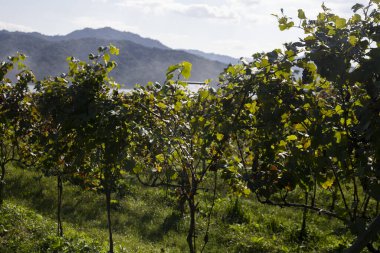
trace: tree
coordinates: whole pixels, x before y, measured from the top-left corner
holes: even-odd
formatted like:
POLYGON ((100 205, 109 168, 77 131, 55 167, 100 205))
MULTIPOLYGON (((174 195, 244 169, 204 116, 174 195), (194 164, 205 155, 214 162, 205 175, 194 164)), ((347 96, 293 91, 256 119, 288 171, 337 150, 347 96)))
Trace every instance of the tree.
MULTIPOLYGON (((180 77, 189 78, 191 68, 191 64, 187 62, 182 63, 169 67, 167 73, 167 81, 162 85, 149 83, 147 87, 138 87, 131 93, 130 98, 136 109, 133 116, 136 124, 136 130, 133 138, 133 156, 136 160, 134 171, 141 182, 151 186, 164 186, 176 189, 179 200, 179 208, 184 211, 186 203, 190 218, 187 239, 190 252, 197 252, 197 238, 199 234, 196 224, 196 217, 201 199, 197 198, 199 191, 208 190, 208 183, 211 179, 216 184, 218 170, 226 165, 224 161, 224 156, 228 146, 228 137, 225 133, 231 123, 222 124, 225 115, 221 114, 222 99, 219 92, 207 85, 195 93, 188 91, 186 82, 180 81, 180 77), (173 79, 178 72, 177 78, 173 79)), ((208 227, 204 236, 203 250, 208 241, 208 227)), ((241 184, 241 192, 248 190, 241 184)), ((214 198, 216 193, 213 188, 214 198)), ((212 208, 209 213, 209 220, 212 208)))
POLYGON ((63 232, 61 214, 63 190, 63 181, 68 178, 75 172, 76 166, 80 166, 80 164, 74 164, 79 150, 78 143, 74 142, 75 132, 71 124, 72 117, 70 117, 71 110, 70 103, 69 89, 68 81, 61 77, 56 77, 43 80, 36 85, 36 91, 34 98, 39 115, 39 119, 33 131, 38 143, 35 153, 38 154, 38 166, 45 176, 52 176, 57 178, 57 232, 58 236, 63 236, 63 232))
MULTIPOLYGON (((297 27, 305 32, 305 37, 298 42, 285 44, 285 50, 276 49, 268 53, 254 54, 252 63, 246 63, 228 68, 224 75, 224 84, 222 88, 226 94, 235 93, 229 97, 232 106, 236 100, 246 99, 243 112, 235 132, 237 151, 240 157, 242 177, 261 202, 273 205, 303 208, 305 216, 308 209, 342 220, 353 233, 360 235, 377 220, 376 204, 379 200, 378 146, 378 126, 373 125, 379 122, 378 100, 379 96, 379 24, 379 1, 371 1, 367 7, 359 4, 353 6, 354 12, 362 11, 361 15, 357 13, 347 20, 336 15, 323 5, 323 12, 319 14, 317 20, 308 20, 303 10, 298 10, 299 26, 286 15, 277 16, 281 30, 297 27), (332 208, 317 200, 320 191, 332 191, 332 208), (293 202, 292 193, 296 188, 301 189, 306 197, 300 202, 293 202), (337 199, 333 193, 339 194, 341 202, 335 206, 337 199)), ((366 240, 368 250, 375 252, 373 244, 375 236, 366 240)), ((377 229, 370 230, 377 234, 377 229)), ((301 230, 305 231, 305 224, 301 230)))
POLYGON ((89 164, 85 165, 79 172, 82 178, 88 181, 82 184, 99 192, 105 194, 106 200, 107 215, 109 235, 109 243, 110 247, 109 252, 113 252, 112 224, 111 221, 111 194, 117 191, 125 173, 130 170, 133 163, 129 157, 128 151, 130 130, 128 120, 130 111, 126 105, 124 105, 121 95, 115 90, 111 97, 105 97, 101 99, 93 109, 96 110, 96 119, 93 125, 88 125, 86 130, 87 134, 91 131, 87 128, 92 128, 92 138, 86 144, 88 151, 89 164))
POLYGON ((109 252, 114 252, 113 247, 113 243, 111 217, 111 194, 116 191, 121 180, 128 168, 132 163, 129 158, 127 148, 129 144, 128 139, 131 131, 129 123, 130 107, 125 101, 117 89, 111 90, 110 86, 116 88, 114 82, 108 77, 108 73, 117 65, 114 61, 110 61, 110 54, 118 54, 118 49, 111 45, 107 47, 100 47, 98 55, 90 54, 90 63, 80 61, 74 58, 68 58, 70 69, 66 78, 71 85, 68 89, 68 96, 69 102, 67 106, 70 111, 69 115, 67 119, 71 128, 75 133, 72 143, 80 143, 80 148, 75 149, 76 157, 77 172, 72 175, 72 182, 85 188, 95 190, 101 193, 105 194, 109 235, 109 252))
POLYGON ((16 163, 20 164, 29 162, 31 157, 27 143, 31 133, 31 128, 33 123, 32 100, 28 90, 28 84, 34 81, 34 76, 32 72, 26 69, 22 62, 26 57, 20 53, 15 56, 9 57, 7 61, 0 62, 0 147, 0 165, 1 169, 0 182, 0 205, 2 205, 4 198, 4 191, 6 168, 9 164, 16 163), (17 82, 13 85, 11 80, 6 76, 17 65, 21 70, 17 75, 17 82))

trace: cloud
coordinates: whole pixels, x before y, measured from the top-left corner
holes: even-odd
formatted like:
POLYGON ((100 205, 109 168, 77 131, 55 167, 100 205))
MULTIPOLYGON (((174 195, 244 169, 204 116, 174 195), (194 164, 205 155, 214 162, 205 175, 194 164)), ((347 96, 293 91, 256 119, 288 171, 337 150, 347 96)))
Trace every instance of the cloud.
POLYGON ((172 9, 174 4, 176 4, 175 1, 171 0, 119 0, 117 4, 117 5, 128 8, 135 8, 147 13, 159 13, 163 12, 168 9, 172 9))
MULTIPOLYGON (((238 15, 234 9, 231 9, 229 5, 225 3, 220 5, 201 4, 189 3, 181 3, 175 0, 147 0, 143 1, 127 0, 119 0, 118 5, 129 8, 136 8, 141 10, 146 13, 163 14, 170 13, 174 13, 197 18, 222 19, 237 19, 238 15)), ((239 0, 242 1, 255 1, 253 0, 239 0)))
POLYGON ((192 17, 201 18, 205 18, 226 19, 235 19, 237 18, 236 13, 235 13, 225 6, 218 6, 220 7, 206 5, 204 4, 195 4, 193 5, 189 5, 177 6, 178 8, 172 10, 172 11, 192 17))
POLYGON ((81 16, 83 17, 78 17, 73 19, 71 22, 79 28, 89 27, 94 28, 112 27, 113 28, 122 31, 127 31, 136 33, 140 33, 138 27, 134 26, 129 26, 124 23, 120 21, 112 20, 101 19, 93 17, 87 16, 81 16))
MULTIPOLYGON (((297 20, 297 10, 302 8, 305 12, 307 17, 312 19, 316 17, 318 13, 322 12, 321 6, 323 2, 327 7, 331 9, 333 13, 347 17, 352 15, 351 6, 355 4, 357 1, 362 2, 365 0, 313 0, 305 1, 291 0, 273 1, 266 0, 268 1, 262 1, 256 6, 252 5, 250 10, 255 10, 253 13, 261 25, 267 24, 268 22, 273 23, 274 18, 269 14, 280 14, 280 9, 283 8, 284 12, 287 16, 291 17, 297 20)), ((239 2, 246 1, 251 1, 249 0, 227 0, 231 2, 235 1, 239 2)))
POLYGON ((0 21, 0 30, 4 30, 13 31, 30 32, 34 31, 35 30, 30 27, 26 26, 17 24, 4 22, 0 21))
POLYGON ((226 0, 227 4, 232 5, 238 5, 247 7, 254 6, 258 5, 260 2, 259 0, 226 0))

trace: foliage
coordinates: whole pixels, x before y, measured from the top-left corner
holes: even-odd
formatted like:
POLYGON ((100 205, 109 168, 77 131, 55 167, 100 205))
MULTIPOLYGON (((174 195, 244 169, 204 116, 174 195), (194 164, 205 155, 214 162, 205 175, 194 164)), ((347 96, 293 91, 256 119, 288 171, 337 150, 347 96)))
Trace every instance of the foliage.
MULTIPOLYGON (((203 183, 211 178, 217 179, 217 170, 221 166, 226 140, 223 133, 225 125, 219 123, 223 117, 220 113, 220 98, 217 91, 208 86, 203 87, 195 93, 189 91, 185 82, 179 80, 182 75, 185 79, 190 77, 191 64, 186 61, 168 68, 166 81, 162 87, 158 83, 150 84, 146 87, 137 87, 130 95, 130 102, 137 109, 133 114, 136 125, 132 145, 133 158, 137 161, 134 171, 139 179, 146 184, 153 186, 163 186, 175 188, 178 195, 178 207, 183 214, 187 203, 190 214, 190 221, 187 239, 191 253, 196 251, 196 239, 198 232, 196 228, 196 215, 199 203, 196 198, 200 190, 211 190, 203 183), (172 80, 178 72, 177 79, 172 80)), ((204 246, 208 240, 208 230, 204 236, 204 246)))
MULTIPOLYGON (((47 235, 42 250, 69 251, 81 246, 63 236, 61 220, 63 185, 72 184, 105 195, 109 248, 109 252, 114 252, 111 212, 120 212, 124 209, 122 198, 131 193, 127 191, 133 181, 130 172, 143 186, 166 187, 166 195, 174 196, 177 205, 168 200, 169 205, 178 209, 165 219, 162 231, 170 232, 188 213, 187 242, 190 252, 204 251, 215 224, 232 233, 226 237, 218 236, 225 246, 235 242, 235 251, 269 251, 272 247, 262 234, 253 234, 260 230, 260 222, 254 223, 255 215, 245 215, 246 210, 237 198, 222 215, 229 225, 213 222, 212 217, 219 201, 229 192, 237 197, 246 196, 252 192, 260 203, 274 206, 300 208, 295 217, 301 221, 301 228, 283 226, 280 221, 273 219, 265 224, 276 238, 281 235, 300 244, 310 244, 321 239, 309 223, 314 218, 311 211, 333 218, 345 225, 345 236, 348 230, 358 238, 348 252, 360 251, 365 245, 370 252, 378 251, 380 180, 379 172, 380 140, 379 19, 379 1, 373 0, 366 6, 358 4, 352 7, 354 14, 349 20, 335 15, 324 5, 316 20, 308 19, 303 9, 298 11, 299 25, 283 13, 276 15, 281 30, 298 28, 305 32, 305 37, 296 42, 284 44, 284 48, 253 55, 253 61, 228 67, 222 75, 219 89, 207 85, 192 93, 184 80, 190 77, 192 65, 185 61, 167 68, 165 83, 149 83, 125 94, 118 92, 118 86, 108 75, 116 66, 110 55, 120 53, 113 45, 98 48, 98 54, 90 54, 88 62, 68 57, 69 70, 67 74, 37 82, 35 94, 28 93, 27 85, 35 79, 28 69, 22 69, 14 86, 6 76, 16 63, 22 68, 23 55, 18 55, 0 64, 1 90, 0 124, 1 142, 0 164, 2 169, 0 194, 2 194, 6 167, 15 162, 38 165, 44 175, 57 177, 57 216, 59 237, 47 235), (230 186, 231 192, 227 191, 226 185, 230 186)), ((331 248, 337 251, 348 244, 340 243, 331 248)), ((291 251, 286 244, 278 252, 291 251)), ((118 216, 117 221, 128 222, 127 218, 118 216)))
MULTIPOLYGON (((57 216, 58 220, 58 234, 62 236, 62 227, 60 219, 63 187, 62 180, 68 180, 86 189, 96 190, 106 195, 107 213, 110 218, 111 200, 111 193, 116 190, 126 160, 128 156, 125 151, 128 136, 130 129, 127 123, 129 111, 125 110, 121 94, 118 93, 116 84, 108 77, 108 73, 116 66, 115 62, 110 60, 110 54, 118 54, 118 49, 112 45, 105 47, 99 47, 99 55, 89 54, 90 63, 78 60, 73 57, 68 58, 69 69, 68 74, 64 74, 60 77, 51 78, 40 82, 36 85, 36 95, 37 106, 41 119, 34 132, 39 142, 39 158, 42 169, 47 176, 57 176, 58 196, 57 216), (110 85, 116 86, 111 93, 110 85)), ((113 252, 113 246, 111 224, 109 219, 110 252, 113 252)))
POLYGON ((1 169, 0 182, 0 207, 3 201, 3 190, 5 182, 6 166, 15 162, 26 162, 26 159, 31 160, 30 149, 26 143, 28 139, 30 139, 31 128, 33 123, 33 118, 30 108, 31 98, 28 94, 28 84, 34 80, 34 76, 32 72, 26 69, 22 62, 26 57, 20 53, 15 56, 9 57, 8 60, 0 63, 0 143, 0 165, 1 169), (17 75, 17 82, 13 85, 7 75, 16 65, 22 70, 17 75), (22 156, 26 156, 24 160, 22 156))
MULTIPOLYGON (((324 6, 316 21, 307 19, 303 10, 299 11, 299 28, 305 32, 305 37, 298 42, 285 44, 285 50, 276 49, 271 52, 255 54, 251 63, 228 67, 224 77, 224 84, 222 88, 233 104, 240 100, 244 100, 244 110, 240 121, 234 132, 241 170, 244 179, 261 202, 273 205, 296 207, 313 210, 345 221, 353 233, 361 234, 377 216, 376 203, 379 199, 378 186, 378 137, 374 137, 378 127, 372 124, 378 121, 379 114, 377 109, 379 94, 377 89, 379 84, 378 53, 379 3, 374 1, 368 6, 354 5, 354 11, 362 10, 362 14, 355 13, 348 21, 332 13, 324 6), (324 191, 339 192, 341 203, 334 209, 328 207, 317 195, 324 191), (305 191, 305 197, 298 200, 292 199, 292 193, 297 187, 305 191)), ((295 23, 284 15, 278 18, 281 30, 294 27, 295 23)), ((336 198, 332 197, 332 202, 336 203, 336 198)))

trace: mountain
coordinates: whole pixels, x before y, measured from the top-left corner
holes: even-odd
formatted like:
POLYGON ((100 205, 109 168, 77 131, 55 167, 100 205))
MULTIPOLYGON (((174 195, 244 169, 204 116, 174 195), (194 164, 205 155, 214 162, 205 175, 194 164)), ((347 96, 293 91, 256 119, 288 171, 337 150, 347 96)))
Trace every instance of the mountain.
POLYGON ((140 35, 129 32, 124 32, 116 30, 110 27, 105 27, 97 29, 90 28, 86 28, 79 30, 74 31, 66 35, 59 35, 49 36, 41 34, 37 32, 33 32, 28 34, 41 39, 52 41, 56 41, 76 39, 93 38, 114 41, 125 40, 130 41, 143 46, 151 48, 170 49, 170 48, 164 45, 157 40, 141 37, 140 35))
POLYGON ((154 40, 149 38, 144 38, 136 34, 128 32, 121 32, 116 30, 109 27, 104 27, 106 28, 94 29, 90 28, 86 28, 82 30, 78 30, 68 34, 65 37, 68 39, 94 38, 108 40, 116 41, 123 40, 130 41, 145 47, 153 48, 166 49, 171 49, 160 42, 158 40, 154 40))
POLYGON ((214 61, 218 61, 227 64, 237 64, 239 61, 239 59, 224 55, 217 54, 213 53, 208 53, 197 50, 189 49, 191 50, 183 50, 183 51, 208 59, 214 61))
POLYGON ((167 67, 174 64, 184 61, 190 61, 193 65, 191 80, 196 81, 203 81, 210 78, 216 80, 227 64, 216 61, 209 60, 193 54, 179 50, 173 50, 154 40, 143 38, 135 34, 117 31, 110 28, 94 29, 87 28, 82 30, 73 32, 64 36, 48 36, 37 33, 31 33, 0 31, 0 60, 18 51, 28 55, 26 63, 34 72, 39 79, 49 76, 55 76, 68 71, 66 60, 67 56, 73 56, 82 60, 87 60, 88 54, 95 53, 98 47, 112 43, 120 49, 120 55, 113 57, 118 64, 116 69, 110 73, 117 82, 122 84, 126 87, 133 87, 136 83, 145 84, 149 81, 156 81, 160 82, 164 81, 167 67))

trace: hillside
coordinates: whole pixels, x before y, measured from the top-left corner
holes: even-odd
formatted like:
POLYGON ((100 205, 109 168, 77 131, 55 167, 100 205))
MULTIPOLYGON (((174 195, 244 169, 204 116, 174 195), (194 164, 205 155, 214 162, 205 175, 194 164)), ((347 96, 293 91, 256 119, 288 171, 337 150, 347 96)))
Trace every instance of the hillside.
POLYGON ((61 238, 55 235, 55 224, 53 220, 39 214, 33 210, 20 205, 7 202, 4 206, 0 207, 0 252, 5 253, 38 252, 99 252, 101 248, 100 244, 84 233, 76 230, 71 226, 67 228, 67 234, 65 237, 61 238))
MULTIPOLYGON (((61 252, 107 252, 107 232, 104 197, 91 191, 85 192, 65 182, 63 203, 64 237, 60 238, 56 234, 56 186, 54 180, 44 177, 37 171, 9 168, 6 189, 7 199, 4 206, 0 208, 0 253, 61 252)), ((352 236, 342 230, 342 224, 334 220, 330 220, 324 216, 313 216, 308 219, 308 238, 302 242, 297 239, 301 223, 301 209, 285 209, 263 205, 251 199, 244 198, 239 200, 235 197, 222 194, 216 202, 210 229, 210 239, 205 252, 317 252, 338 252, 350 242, 352 236)), ((115 233, 115 252, 187 252, 186 230, 189 219, 187 212, 183 217, 175 210, 177 200, 173 192, 162 189, 144 187, 138 184, 134 178, 129 178, 126 183, 126 188, 122 198, 118 193, 113 196, 112 214, 115 233)), ((202 215, 199 216, 200 235, 202 237, 207 225, 205 214, 210 208, 206 205, 200 205, 202 215)), ((201 193, 201 199, 210 198, 207 193, 201 193)))
POLYGON ((239 61, 239 59, 224 55, 217 54, 213 53, 208 53, 197 50, 189 49, 191 50, 184 50, 184 51, 210 60, 217 61, 227 64, 237 64, 239 61))
POLYGON ((18 51, 28 55, 27 64, 34 72, 39 79, 49 76, 55 76, 67 71, 67 65, 66 60, 67 56, 72 56, 86 60, 89 53, 95 53, 98 47, 112 43, 120 48, 120 55, 114 58, 119 65, 111 74, 117 82, 125 84, 125 87, 132 87, 137 83, 144 84, 150 81, 157 81, 162 82, 165 77, 165 72, 168 66, 174 64, 184 61, 188 61, 192 63, 193 67, 191 80, 198 81, 203 81, 210 78, 216 80, 227 64, 216 61, 209 60, 199 56, 178 50, 174 50, 167 48, 159 42, 148 39, 144 39, 138 36, 132 36, 132 39, 126 40, 128 33, 117 32, 109 28, 102 29, 86 29, 74 32, 65 36, 46 36, 36 33, 28 33, 0 31, 0 58, 2 59, 18 51), (136 42, 131 41, 134 37, 136 42), (143 44, 141 40, 145 41, 143 44))
POLYGON ((129 32, 124 32, 113 29, 109 27, 105 27, 103 28, 95 29, 89 28, 85 28, 81 30, 77 30, 65 35, 48 36, 35 32, 30 34, 38 38, 45 39, 51 41, 56 41, 77 39, 90 38, 94 38, 107 40, 114 41, 124 40, 128 41, 133 42, 142 46, 152 48, 167 49, 171 49, 157 40, 146 38, 141 37, 140 35, 129 32))

